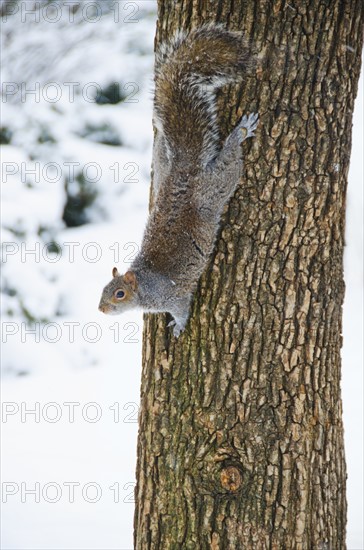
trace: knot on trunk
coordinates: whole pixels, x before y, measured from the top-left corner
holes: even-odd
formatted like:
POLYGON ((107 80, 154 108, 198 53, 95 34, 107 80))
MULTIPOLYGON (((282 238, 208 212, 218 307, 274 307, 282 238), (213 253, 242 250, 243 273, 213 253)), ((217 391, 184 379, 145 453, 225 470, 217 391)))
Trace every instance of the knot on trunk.
POLYGON ((220 475, 220 479, 222 487, 230 493, 235 493, 241 488, 243 479, 241 470, 236 466, 231 465, 222 469, 220 475))

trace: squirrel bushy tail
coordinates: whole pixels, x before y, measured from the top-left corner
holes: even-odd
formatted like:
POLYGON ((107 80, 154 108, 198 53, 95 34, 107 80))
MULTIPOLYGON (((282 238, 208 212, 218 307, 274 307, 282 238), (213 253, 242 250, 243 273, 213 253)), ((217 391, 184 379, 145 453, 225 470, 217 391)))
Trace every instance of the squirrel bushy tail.
POLYGON ((179 32, 169 43, 163 43, 156 55, 155 76, 155 102, 154 115, 156 128, 163 131, 169 153, 175 160, 190 164, 200 163, 205 164, 215 157, 218 151, 219 135, 217 122, 215 94, 217 90, 227 83, 238 82, 243 79, 251 62, 248 43, 241 33, 229 31, 218 25, 208 25, 193 30, 188 33, 179 32), (196 160, 196 152, 203 152, 202 158, 196 160))

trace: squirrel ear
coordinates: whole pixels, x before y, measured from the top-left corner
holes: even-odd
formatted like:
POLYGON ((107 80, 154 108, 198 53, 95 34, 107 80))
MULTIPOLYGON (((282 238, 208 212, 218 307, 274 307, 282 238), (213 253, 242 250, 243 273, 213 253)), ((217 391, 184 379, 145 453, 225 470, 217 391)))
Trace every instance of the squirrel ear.
POLYGON ((129 284, 134 291, 136 290, 137 285, 137 281, 135 273, 131 271, 127 271, 129 272, 126 272, 123 278, 125 283, 129 284))
POLYGON ((120 275, 117 268, 115 266, 112 271, 112 275, 114 278, 120 276, 120 275))

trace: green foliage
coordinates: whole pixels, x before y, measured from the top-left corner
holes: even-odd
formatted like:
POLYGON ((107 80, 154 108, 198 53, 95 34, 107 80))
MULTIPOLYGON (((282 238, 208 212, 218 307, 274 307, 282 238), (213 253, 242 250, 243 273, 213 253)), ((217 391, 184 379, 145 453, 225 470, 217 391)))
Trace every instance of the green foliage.
POLYGON ((82 137, 98 143, 113 146, 121 146, 122 144, 118 132, 112 127, 106 123, 97 125, 91 123, 86 125, 84 129, 78 134, 82 137))
POLYGON ((10 144, 11 140, 12 134, 9 128, 5 127, 0 127, 0 143, 1 145, 5 145, 10 144))
POLYGON ((65 183, 66 201, 62 217, 67 227, 77 227, 89 223, 89 219, 87 210, 94 202, 98 194, 92 183, 85 179, 84 175, 81 173, 76 176, 75 180, 71 182, 66 179, 65 183))
POLYGON ((95 98, 95 100, 98 105, 102 105, 109 104, 114 105, 124 101, 127 97, 127 94, 121 89, 121 85, 116 82, 110 84, 100 91, 95 98))

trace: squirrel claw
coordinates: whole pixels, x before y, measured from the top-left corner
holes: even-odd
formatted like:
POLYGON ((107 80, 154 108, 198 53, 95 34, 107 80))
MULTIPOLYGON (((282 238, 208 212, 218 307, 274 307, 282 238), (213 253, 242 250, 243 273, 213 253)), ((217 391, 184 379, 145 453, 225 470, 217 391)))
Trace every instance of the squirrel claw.
POLYGON ((178 338, 181 333, 184 329, 185 327, 181 324, 176 322, 176 320, 173 320, 168 323, 167 327, 174 327, 173 330, 173 332, 174 336, 178 338))
POLYGON ((183 331, 184 331, 184 327, 178 324, 177 324, 174 326, 173 333, 176 338, 178 338, 183 331))
POLYGON ((238 127, 244 131, 245 131, 245 135, 243 135, 243 140, 244 140, 255 135, 254 133, 258 125, 259 120, 259 116, 258 113, 251 113, 251 114, 243 116, 238 126, 238 127))

